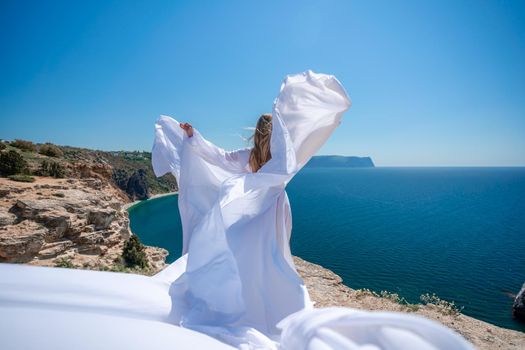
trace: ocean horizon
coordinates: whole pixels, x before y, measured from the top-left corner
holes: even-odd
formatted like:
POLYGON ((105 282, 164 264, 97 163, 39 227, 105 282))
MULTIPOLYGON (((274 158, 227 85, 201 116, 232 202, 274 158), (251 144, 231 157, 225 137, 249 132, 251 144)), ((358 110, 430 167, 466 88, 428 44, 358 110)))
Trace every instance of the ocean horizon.
MULTIPOLYGON (((345 284, 354 289, 367 288, 378 292, 384 290, 396 293, 410 302, 418 302, 421 294, 434 293, 442 299, 455 302, 465 314, 502 327, 525 331, 525 325, 514 320, 511 315, 512 295, 518 292, 525 280, 525 167, 455 167, 308 168, 304 168, 291 180, 286 189, 291 203, 293 225, 291 243, 292 253, 308 261, 324 266, 341 276, 345 284)), ((177 204, 177 195, 172 195, 141 202, 129 209, 132 231, 138 235, 145 244, 166 248, 170 253, 166 262, 173 262, 181 255, 181 227, 177 204)))

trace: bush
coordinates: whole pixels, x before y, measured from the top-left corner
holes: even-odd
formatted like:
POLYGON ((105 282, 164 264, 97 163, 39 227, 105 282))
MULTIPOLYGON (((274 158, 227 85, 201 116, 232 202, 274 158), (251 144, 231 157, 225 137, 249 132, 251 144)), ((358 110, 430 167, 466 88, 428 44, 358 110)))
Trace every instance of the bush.
POLYGON ((23 140, 19 139, 17 139, 9 144, 12 146, 18 148, 23 151, 27 151, 32 152, 36 150, 36 148, 34 144, 30 141, 23 140))
POLYGON ((63 152, 60 148, 55 145, 50 143, 47 143, 39 147, 39 153, 46 156, 58 158, 63 157, 64 153, 63 152))
POLYGON ((21 174, 18 174, 14 175, 10 175, 7 177, 11 180, 21 182, 34 182, 35 180, 35 178, 29 175, 21 174))
POLYGON ((434 294, 430 294, 426 293, 421 295, 420 299, 424 304, 428 305, 432 305, 438 308, 442 313, 448 315, 457 316, 462 313, 463 307, 458 307, 453 301, 451 302, 441 299, 434 294))
POLYGON ((0 142, 0 151, 4 150, 6 147, 5 143, 4 142, 0 142))
POLYGON ((0 153, 0 174, 4 176, 12 175, 20 173, 24 173, 28 172, 28 164, 20 153, 14 150, 9 150, 8 152, 4 152, 0 153))
POLYGON ((65 175, 65 167, 59 163, 58 162, 43 160, 41 164, 40 168, 38 172, 41 176, 51 176, 55 178, 63 178, 65 175))
POLYGON ((136 235, 132 235, 129 240, 125 243, 122 254, 122 256, 127 267, 133 267, 137 266, 141 268, 145 268, 148 267, 148 262, 146 257, 145 248, 136 235))
POLYGON ((73 268, 75 267, 73 263, 72 263, 70 259, 63 257, 55 260, 55 267, 69 268, 73 268))

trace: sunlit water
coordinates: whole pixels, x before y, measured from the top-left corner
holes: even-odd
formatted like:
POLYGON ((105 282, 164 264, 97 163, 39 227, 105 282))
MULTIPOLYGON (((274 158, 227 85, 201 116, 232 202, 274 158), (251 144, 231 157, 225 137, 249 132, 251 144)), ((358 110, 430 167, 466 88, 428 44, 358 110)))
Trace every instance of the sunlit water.
MULTIPOLYGON (((525 325, 515 322, 511 317, 512 298, 508 295, 518 291, 525 280, 525 168, 373 168, 367 169, 327 168, 323 169, 304 169, 286 186, 292 207, 293 227, 291 247, 293 254, 331 269, 342 277, 345 284, 353 288, 367 288, 377 291, 386 290, 400 294, 411 302, 418 302, 421 294, 430 292, 464 307, 464 313, 500 326, 525 331, 525 325)), ((169 263, 181 255, 181 227, 176 195, 144 202, 130 208, 131 228, 146 244, 164 247, 170 251, 169 263)))

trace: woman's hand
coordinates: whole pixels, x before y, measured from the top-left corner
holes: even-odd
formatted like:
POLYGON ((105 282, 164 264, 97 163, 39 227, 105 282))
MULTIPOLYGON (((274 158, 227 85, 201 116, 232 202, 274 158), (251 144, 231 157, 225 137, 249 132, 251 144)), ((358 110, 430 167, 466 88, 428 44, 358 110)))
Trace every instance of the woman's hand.
POLYGON ((191 124, 187 123, 180 123, 180 127, 185 131, 188 137, 192 137, 193 135, 193 129, 191 124))

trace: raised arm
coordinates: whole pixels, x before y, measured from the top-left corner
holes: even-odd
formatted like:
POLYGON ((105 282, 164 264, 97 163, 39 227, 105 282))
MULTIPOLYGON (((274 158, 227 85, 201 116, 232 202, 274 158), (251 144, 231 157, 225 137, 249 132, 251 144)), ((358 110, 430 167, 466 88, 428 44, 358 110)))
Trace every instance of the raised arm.
POLYGON ((239 149, 232 151, 226 151, 210 142, 201 135, 198 130, 191 128, 191 138, 185 129, 180 126, 187 123, 180 123, 176 120, 168 116, 159 116, 159 118, 155 124, 155 138, 152 150, 152 164, 155 175, 159 177, 169 172, 171 173, 179 180, 181 164, 181 160, 183 148, 188 149, 187 156, 192 157, 197 157, 207 163, 221 168, 231 173, 237 173, 244 172, 247 161, 249 156, 250 148, 239 149))
POLYGON ((185 131, 184 142, 191 147, 192 151, 193 152, 209 163, 223 168, 227 168, 231 170, 237 170, 242 171, 246 164, 249 148, 238 149, 231 151, 227 151, 222 148, 215 145, 203 137, 198 130, 193 128, 189 123, 180 123, 181 128, 185 131))

